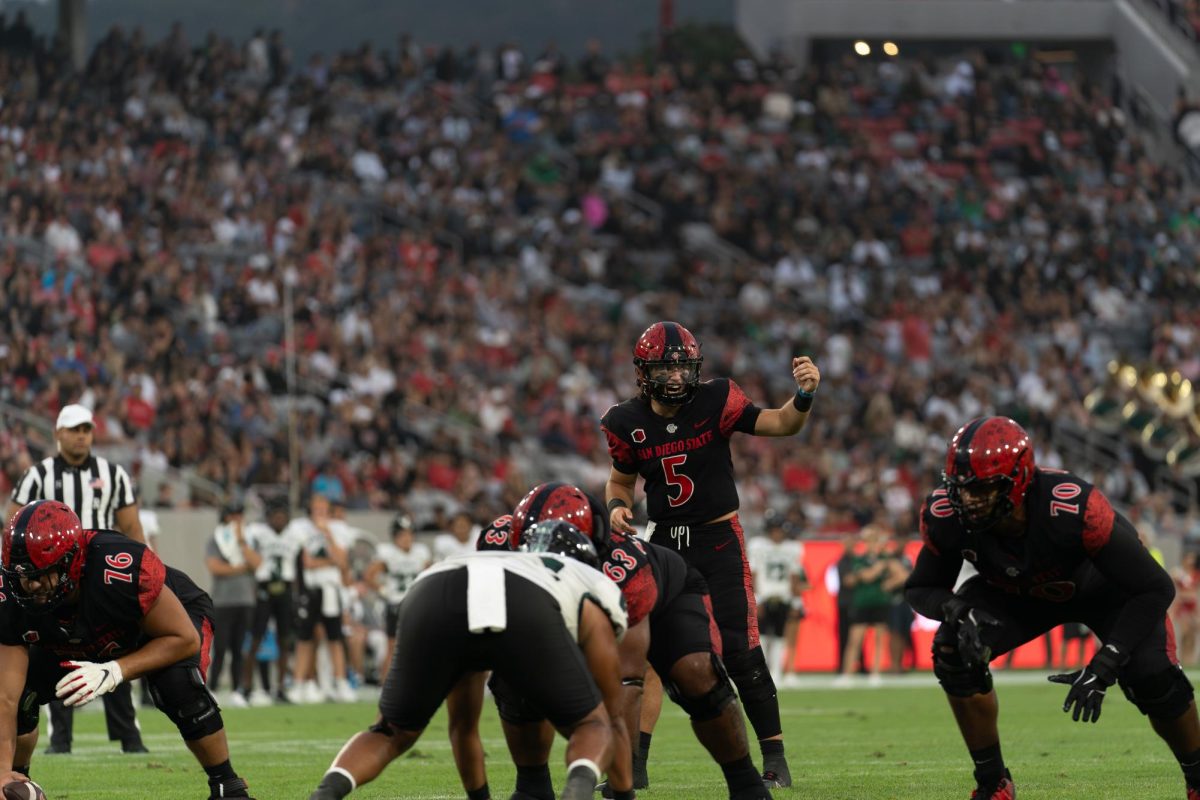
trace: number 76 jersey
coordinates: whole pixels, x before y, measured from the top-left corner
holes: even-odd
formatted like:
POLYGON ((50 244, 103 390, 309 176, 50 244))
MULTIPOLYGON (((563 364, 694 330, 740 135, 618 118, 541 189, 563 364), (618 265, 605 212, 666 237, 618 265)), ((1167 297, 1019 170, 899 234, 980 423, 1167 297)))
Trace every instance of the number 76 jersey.
POLYGON ((80 554, 84 561, 77 602, 42 614, 31 613, 18 604, 4 586, 0 588, 0 645, 37 645, 66 659, 104 661, 119 657, 141 646, 144 639, 140 623, 166 586, 171 587, 190 616, 212 617, 211 599, 182 572, 165 566, 155 553, 144 545, 115 531, 83 531, 84 546, 80 554))
POLYGON ((761 409, 753 404, 733 380, 715 379, 701 384, 695 396, 672 417, 662 417, 654 412, 649 401, 639 397, 627 400, 610 408, 600 420, 614 468, 625 474, 639 474, 644 478, 649 519, 657 524, 699 525, 739 509, 739 500, 735 484, 729 441, 734 432, 753 433, 761 409))

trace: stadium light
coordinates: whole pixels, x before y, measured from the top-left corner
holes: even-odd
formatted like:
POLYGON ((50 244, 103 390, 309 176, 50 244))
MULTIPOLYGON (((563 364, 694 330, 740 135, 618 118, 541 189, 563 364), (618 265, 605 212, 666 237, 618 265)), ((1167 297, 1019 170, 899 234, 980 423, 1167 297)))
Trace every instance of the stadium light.
POLYGON ((885 54, 890 57, 896 57, 899 53, 899 49, 898 45, 890 41, 883 42, 882 48, 885 54))
POLYGON ((862 40, 858 40, 853 45, 855 52, 860 56, 868 56, 871 52, 871 48, 869 44, 862 40))

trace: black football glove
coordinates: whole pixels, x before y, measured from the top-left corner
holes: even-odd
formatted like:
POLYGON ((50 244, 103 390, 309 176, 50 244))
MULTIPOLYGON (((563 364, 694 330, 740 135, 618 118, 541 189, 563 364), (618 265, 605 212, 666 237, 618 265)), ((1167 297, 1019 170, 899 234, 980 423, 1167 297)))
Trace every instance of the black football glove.
POLYGON ((1099 719, 1102 705, 1107 689, 1116 682, 1120 667, 1128 659, 1115 644, 1105 644, 1084 669, 1073 672, 1048 676, 1051 682, 1070 685, 1070 689, 1063 706, 1064 713, 1074 708, 1072 715, 1073 721, 1095 722, 1099 719))
POLYGON ((1000 626, 1000 621, 987 612, 970 606, 963 600, 956 596, 943 603, 944 623, 955 626, 956 632, 958 653, 965 667, 971 669, 989 664, 992 656, 991 646, 984 641, 986 629, 1000 626))

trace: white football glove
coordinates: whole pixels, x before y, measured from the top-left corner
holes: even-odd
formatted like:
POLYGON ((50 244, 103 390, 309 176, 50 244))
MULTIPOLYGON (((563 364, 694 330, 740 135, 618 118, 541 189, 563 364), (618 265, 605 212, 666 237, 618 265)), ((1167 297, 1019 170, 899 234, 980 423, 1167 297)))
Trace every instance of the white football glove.
POLYGON ((112 691, 124 681, 120 665, 115 661, 96 663, 85 661, 67 661, 62 664, 72 670, 56 684, 56 695, 68 708, 85 704, 96 698, 112 691))

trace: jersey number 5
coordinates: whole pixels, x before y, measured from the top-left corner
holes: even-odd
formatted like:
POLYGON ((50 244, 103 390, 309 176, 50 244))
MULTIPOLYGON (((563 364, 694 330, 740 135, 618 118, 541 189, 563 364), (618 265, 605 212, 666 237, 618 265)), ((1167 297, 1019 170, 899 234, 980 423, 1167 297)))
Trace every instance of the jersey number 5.
POLYGON ((678 493, 673 497, 668 494, 669 505, 673 508, 678 507, 688 502, 694 493, 695 487, 694 483, 691 479, 677 471, 687 460, 687 454, 680 454, 665 457, 661 459, 666 483, 670 486, 678 489, 678 493))
POLYGON ((117 581, 128 583, 133 583, 133 576, 126 571, 133 565, 133 557, 127 553, 119 553, 105 556, 105 563, 113 569, 106 568, 103 573, 103 579, 106 584, 111 584, 117 581))

